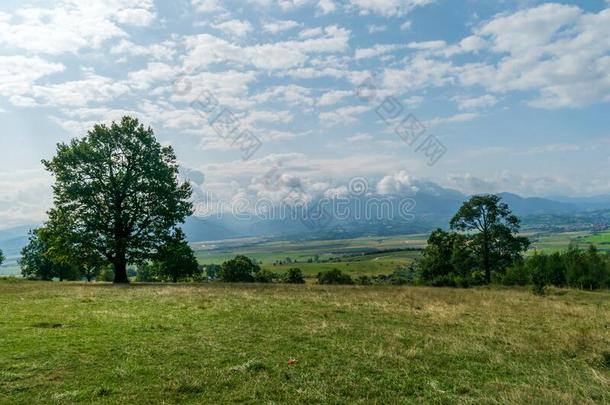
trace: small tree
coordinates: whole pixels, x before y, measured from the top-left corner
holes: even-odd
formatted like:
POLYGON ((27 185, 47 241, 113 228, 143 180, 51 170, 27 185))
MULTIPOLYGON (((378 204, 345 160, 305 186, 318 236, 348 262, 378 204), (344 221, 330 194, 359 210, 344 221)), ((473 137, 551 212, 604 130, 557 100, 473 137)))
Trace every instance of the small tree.
POLYGON ((287 272, 284 277, 284 281, 285 283, 294 284, 301 284, 305 283, 305 280, 302 273, 301 269, 297 268, 290 268, 287 272))
POLYGON ((28 243, 21 251, 21 258, 19 261, 22 271, 22 275, 26 278, 45 280, 51 280, 57 277, 60 281, 69 280, 78 280, 80 275, 76 267, 68 263, 60 262, 55 260, 49 249, 50 244, 47 238, 47 230, 45 227, 30 231, 28 243))
POLYGON ((92 241, 95 240, 94 235, 88 234, 83 230, 79 233, 76 232, 76 227, 70 222, 71 218, 62 211, 52 210, 46 226, 40 229, 41 235, 48 245, 46 255, 51 258, 53 262, 69 267, 76 268, 83 277, 89 282, 97 278, 103 267, 108 265, 108 261, 98 253, 92 241))
POLYGON ((331 270, 323 272, 318 273, 318 284, 354 284, 353 280, 349 274, 344 273, 340 270, 335 268, 331 270))
POLYGON ((192 249, 185 240, 185 236, 182 230, 176 229, 174 233, 160 248, 155 259, 156 259, 159 278, 172 281, 175 283, 179 280, 195 276, 199 270, 199 266, 192 249))
POLYGON ((40 230, 36 229, 29 232, 28 244, 21 250, 21 257, 19 260, 19 264, 21 268, 22 275, 26 278, 45 280, 52 280, 55 275, 55 270, 52 262, 45 254, 48 248, 47 244, 40 237, 40 230))
POLYGON ((491 275, 493 271, 502 271, 521 258, 521 253, 528 249, 529 243, 528 238, 516 236, 520 228, 520 221, 510 210, 507 204, 501 202, 501 198, 495 195, 478 195, 465 202, 452 219, 450 225, 453 230, 469 232, 469 244, 479 259, 480 266, 483 270, 486 284, 491 282, 491 275))
POLYGON ((4 255, 2 250, 0 248, 0 266, 1 266, 5 259, 4 255))
POLYGON ((229 282, 254 282, 256 273, 260 272, 260 267, 256 262, 243 255, 237 255, 234 259, 224 262, 221 266, 219 277, 222 281, 229 282))

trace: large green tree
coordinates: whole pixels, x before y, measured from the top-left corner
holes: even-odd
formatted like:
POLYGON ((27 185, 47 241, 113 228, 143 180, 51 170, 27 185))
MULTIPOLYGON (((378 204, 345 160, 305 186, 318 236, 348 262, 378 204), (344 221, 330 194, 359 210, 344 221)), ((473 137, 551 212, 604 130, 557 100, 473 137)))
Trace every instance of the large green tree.
POLYGON ((529 246, 528 238, 518 236, 520 221, 511 211, 506 203, 502 202, 501 197, 494 195, 476 195, 466 201, 451 220, 450 225, 452 229, 468 233, 469 237, 469 247, 473 249, 479 259, 480 265, 484 272, 485 282, 490 283, 492 271, 505 269, 519 259, 521 255, 529 246))
POLYGON ((4 263, 5 258, 2 250, 0 248, 0 265, 2 265, 3 261, 4 263))
POLYGON ((113 265, 115 283, 128 283, 127 264, 131 262, 136 263, 153 258, 158 249, 171 234, 177 224, 183 221, 192 211, 192 204, 188 201, 191 195, 191 189, 188 183, 179 183, 176 157, 171 147, 163 147, 156 141, 152 128, 145 128, 136 118, 124 117, 120 123, 113 122, 110 126, 96 124, 83 139, 74 139, 68 144, 58 144, 56 156, 51 160, 43 162, 47 170, 55 176, 54 193, 54 207, 49 214, 65 217, 74 234, 87 236, 93 249, 113 265))

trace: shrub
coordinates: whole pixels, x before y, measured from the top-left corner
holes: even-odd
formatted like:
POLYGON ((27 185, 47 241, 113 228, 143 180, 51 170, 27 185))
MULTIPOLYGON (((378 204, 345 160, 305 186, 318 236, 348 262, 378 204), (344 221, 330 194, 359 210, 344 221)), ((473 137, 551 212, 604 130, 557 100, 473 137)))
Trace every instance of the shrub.
POLYGON ((331 270, 323 272, 318 273, 318 284, 352 284, 354 283, 352 279, 349 275, 342 272, 337 268, 331 270))
POLYGON ((443 276, 438 276, 433 279, 432 278, 431 284, 432 286, 439 287, 456 287, 456 284, 453 276, 445 275, 443 276))
POLYGON ((416 284, 420 280, 420 275, 417 266, 413 265, 410 265, 406 267, 399 267, 390 275, 388 279, 389 283, 396 285, 416 284))
POLYGON ((283 280, 285 283, 294 284, 301 284, 305 283, 305 280, 302 273, 301 269, 297 268, 290 268, 284 276, 283 280))
POLYGON ((507 269, 506 273, 502 279, 502 284, 509 286, 519 285, 524 286, 531 282, 530 275, 527 269, 523 263, 517 263, 517 264, 507 269))
POLYGON ((264 283, 271 283, 277 278, 276 274, 268 270, 262 270, 254 273, 254 280, 255 282, 264 283))
POLYGON ((260 268, 256 262, 247 257, 242 255, 238 255, 233 259, 227 261, 222 264, 218 275, 221 280, 227 282, 251 282, 255 281, 255 275, 260 272, 260 268))
POLYGON ((368 276, 364 275, 356 278, 355 283, 361 285, 370 285, 373 283, 371 278, 368 276))

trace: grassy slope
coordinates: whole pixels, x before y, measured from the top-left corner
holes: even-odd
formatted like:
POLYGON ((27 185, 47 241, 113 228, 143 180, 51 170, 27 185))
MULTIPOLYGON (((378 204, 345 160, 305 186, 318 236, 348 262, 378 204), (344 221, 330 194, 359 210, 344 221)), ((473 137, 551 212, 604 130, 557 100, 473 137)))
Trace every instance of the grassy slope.
POLYGON ((394 403, 398 402, 475 403, 610 403, 610 365, 601 360, 603 352, 610 350, 610 292, 565 291, 542 298, 523 290, 449 289, 382 287, 359 287, 223 285, 121 286, 2 281, 0 285, 0 403, 71 403, 76 401, 107 403, 216 403, 232 401, 290 403, 394 403), (298 359, 297 365, 287 365, 290 357, 298 359))

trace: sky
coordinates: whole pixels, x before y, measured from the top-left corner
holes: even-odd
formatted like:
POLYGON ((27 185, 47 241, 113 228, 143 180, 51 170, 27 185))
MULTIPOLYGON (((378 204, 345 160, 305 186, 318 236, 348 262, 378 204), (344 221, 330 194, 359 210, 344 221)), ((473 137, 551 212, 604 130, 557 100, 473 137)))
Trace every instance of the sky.
POLYGON ((280 198, 295 187, 312 196, 345 194, 351 178, 365 179, 370 193, 389 194, 413 193, 432 184, 467 193, 512 192, 527 196, 589 196, 610 193, 610 2, 603 0, 546 2, 521 0, 184 0, 1 1, 0 8, 0 229, 42 221, 52 201, 51 178, 43 169, 39 160, 52 157, 57 143, 84 136, 94 123, 108 123, 130 114, 153 128, 160 143, 174 146, 184 177, 192 181, 196 199, 228 200, 241 196, 280 198))

